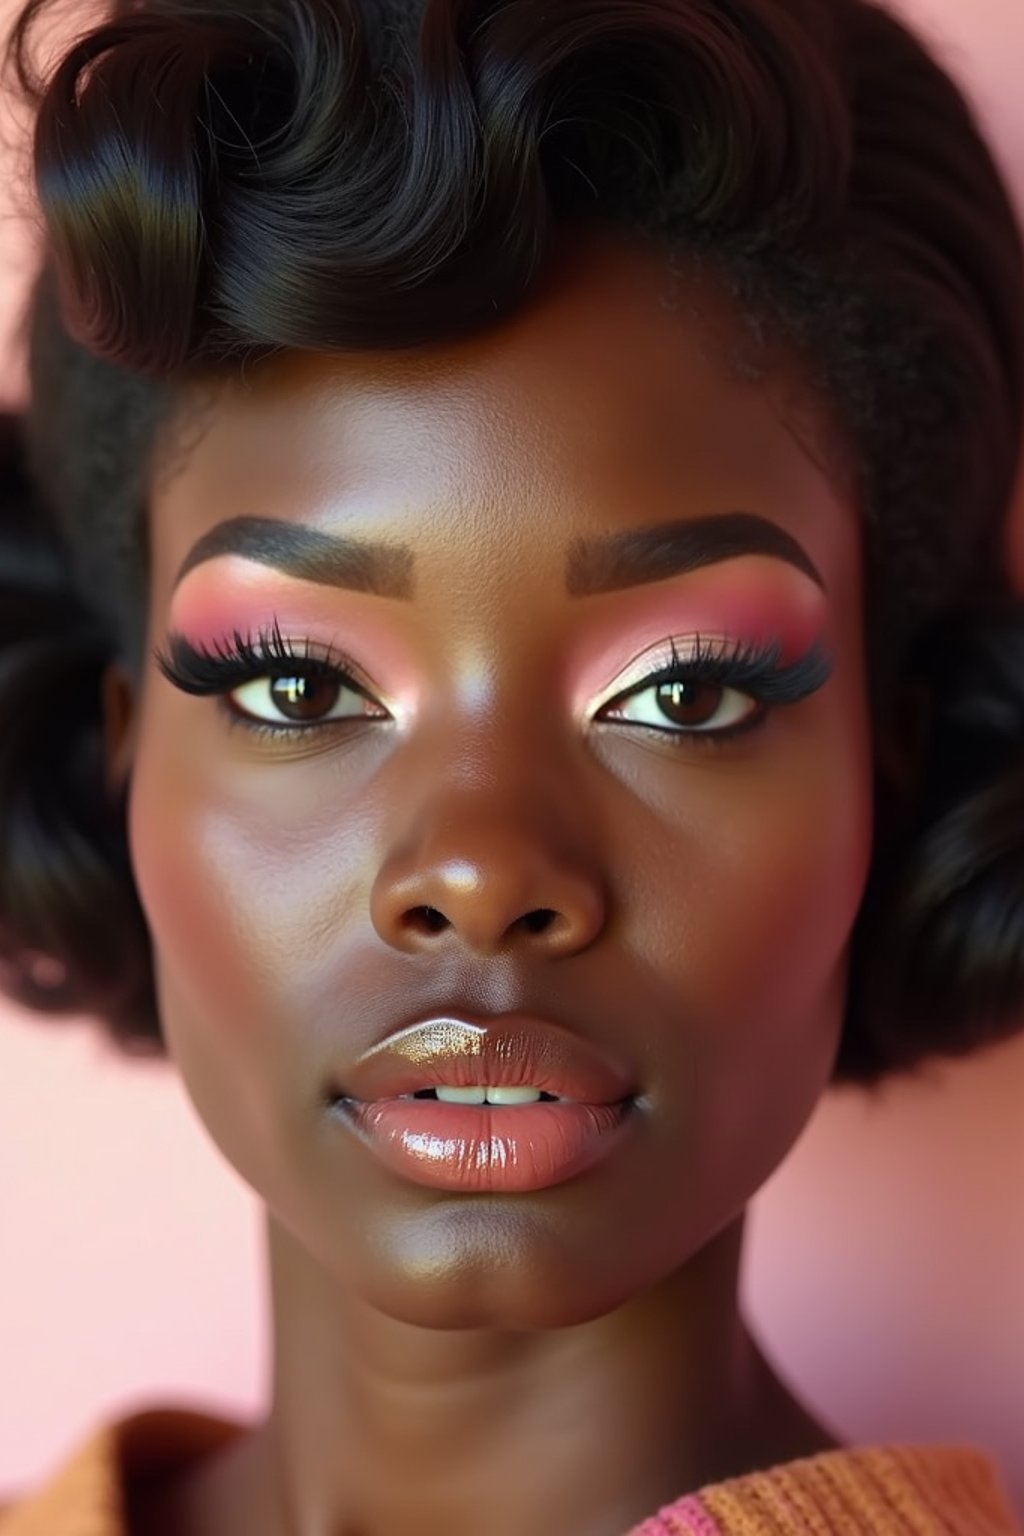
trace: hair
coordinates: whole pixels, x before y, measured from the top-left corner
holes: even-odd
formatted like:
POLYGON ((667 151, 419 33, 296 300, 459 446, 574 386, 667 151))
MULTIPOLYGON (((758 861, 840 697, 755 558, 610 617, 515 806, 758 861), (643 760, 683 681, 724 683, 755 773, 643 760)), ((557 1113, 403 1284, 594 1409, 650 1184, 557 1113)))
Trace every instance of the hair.
POLYGON ((914 34, 867 0, 279 0, 123 0, 42 72, 32 45, 51 0, 28 0, 8 37, 6 66, 34 113, 34 173, 45 243, 26 314, 31 390, 26 412, 6 419, 0 439, 0 982, 10 998, 39 1013, 94 1015, 123 1051, 163 1052, 149 934, 128 858, 125 788, 105 783, 100 681, 114 659, 141 675, 148 594, 147 489, 164 425, 195 379, 235 373, 287 349, 333 352, 429 346, 493 324, 529 300, 556 231, 568 226, 630 230, 717 277, 750 337, 776 337, 836 416, 855 465, 864 552, 866 649, 875 741, 876 822, 873 861, 851 939, 847 1009, 832 1081, 867 1085, 1010 1037, 1024 1015, 1024 601, 1013 591, 1004 550, 1024 404, 1024 259, 1008 195, 964 97, 914 34))

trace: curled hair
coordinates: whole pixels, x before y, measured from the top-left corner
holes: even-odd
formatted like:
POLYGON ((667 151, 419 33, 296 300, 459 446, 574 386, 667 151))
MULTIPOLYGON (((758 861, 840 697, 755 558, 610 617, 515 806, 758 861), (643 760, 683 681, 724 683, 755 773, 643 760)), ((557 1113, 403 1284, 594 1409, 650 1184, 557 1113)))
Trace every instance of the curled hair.
POLYGON ((49 1014, 86 1011, 104 1019, 116 1043, 128 1051, 144 1051, 160 1041, 147 926, 136 894, 126 840, 124 804, 105 792, 100 696, 101 676, 112 652, 109 628, 79 599, 64 555, 32 494, 18 420, 2 415, 0 425, 0 706, 0 845, 0 983, 21 1005, 49 1014))
POLYGON ((0 836, 7 851, 0 889, 0 951, 11 996, 46 1008, 25 957, 54 957, 67 971, 53 1004, 103 1017, 120 1040, 160 1045, 147 935, 130 880, 122 806, 100 792, 98 679, 105 659, 143 668, 147 581, 146 485, 158 458, 159 433, 185 386, 205 375, 227 375, 288 349, 324 352, 422 347, 486 328, 529 301, 559 228, 603 225, 654 238, 665 252, 716 274, 752 338, 774 340, 804 365, 851 447, 863 527, 868 674, 877 746, 876 854, 852 942, 849 1002, 835 1079, 869 1084, 933 1055, 961 1055, 1018 1028, 1024 995, 1024 603, 1011 592, 1003 547, 1024 403, 1024 282, 1020 236, 1002 181, 962 94, 910 30, 870 0, 327 0, 123 0, 42 74, 33 63, 32 39, 52 0, 27 0, 8 39, 8 65, 35 112, 34 171, 45 224, 45 252, 29 309, 32 399, 24 424, 29 470, 10 492, 39 551, 42 588, 17 563, 13 516, 0 525, 0 575, 14 620, 0 642, 0 836), (51 735, 24 705, 58 666, 73 667, 82 712, 51 735))

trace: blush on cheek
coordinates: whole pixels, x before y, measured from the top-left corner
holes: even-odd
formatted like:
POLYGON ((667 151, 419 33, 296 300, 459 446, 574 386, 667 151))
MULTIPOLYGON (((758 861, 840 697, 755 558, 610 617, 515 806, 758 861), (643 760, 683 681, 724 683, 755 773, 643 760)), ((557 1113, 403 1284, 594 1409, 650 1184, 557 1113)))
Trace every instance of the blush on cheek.
POLYGON ((646 650, 672 638, 721 636, 729 643, 758 644, 779 641, 782 665, 799 659, 821 635, 827 623, 828 605, 825 593, 805 575, 764 557, 740 558, 675 579, 604 597, 598 615, 581 628, 580 638, 569 660, 573 690, 580 705, 614 681, 617 674, 646 650))
POLYGON ((142 738, 131 782, 128 827, 134 877, 151 936, 155 967, 198 1018, 216 1018, 219 1025, 232 1019, 252 1019, 260 1008, 265 980, 242 952, 241 937, 247 929, 240 919, 240 891, 252 892, 252 882, 245 886, 226 868, 212 807, 196 807, 197 783, 175 772, 173 759, 155 745, 161 730, 154 722, 142 738))
POLYGON ((732 805, 727 836, 718 840, 703 872, 709 908, 729 913, 728 927, 736 952, 714 968, 714 987, 724 1006, 749 975, 760 978, 756 990, 766 1019, 779 1009, 778 1026, 784 1033, 787 1010, 795 1017, 813 1015, 816 998, 827 995, 851 940, 867 881, 873 850, 872 769, 869 732, 863 728, 855 699, 838 691, 810 743, 761 766, 762 778, 757 794, 732 805))

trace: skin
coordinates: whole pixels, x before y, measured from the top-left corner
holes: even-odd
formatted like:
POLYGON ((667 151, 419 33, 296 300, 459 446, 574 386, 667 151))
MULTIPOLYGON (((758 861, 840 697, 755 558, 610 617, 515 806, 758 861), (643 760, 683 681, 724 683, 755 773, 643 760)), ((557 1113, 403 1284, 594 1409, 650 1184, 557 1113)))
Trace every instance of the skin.
POLYGON ((150 649, 137 695, 120 666, 109 671, 104 696, 110 781, 130 775, 129 838, 152 940, 167 1049, 214 1144, 265 1203, 274 1353, 269 1418, 186 1476, 152 1489, 131 1512, 135 1531, 250 1536, 619 1536, 663 1504, 703 1485, 839 1444, 788 1391, 747 1331, 737 1300, 746 1206, 796 1143, 828 1084, 841 1033, 849 941, 872 853, 871 734, 864 669, 859 513, 837 431, 793 360, 776 359, 761 379, 735 377, 727 363, 738 334, 710 279, 668 271, 664 256, 633 239, 593 234, 564 239, 530 305, 488 333, 407 354, 289 355, 207 395, 199 431, 152 487, 150 649), (587 1175, 532 1194, 446 1194, 398 1179, 329 1119, 323 1085, 394 1025, 459 1003, 489 1013, 524 1007, 606 1045, 636 1071, 644 1091, 633 1136, 587 1175), (215 699, 189 697, 161 676, 151 658, 173 624, 195 640, 236 616, 278 618, 293 641, 338 635, 394 714, 282 746, 228 727, 215 699), (820 633, 834 658, 831 678, 805 701, 772 711, 764 729, 716 747, 592 717, 637 654, 709 629, 729 635, 756 611, 801 646, 820 633), (643 587, 582 598, 565 592, 566 550, 573 539, 740 508, 762 515, 800 541, 826 586, 773 558, 744 556, 643 587), (411 602, 310 585, 227 556, 194 568, 172 595, 173 579, 194 541, 225 517, 269 516, 414 548, 417 580, 411 602), (518 921, 536 907, 559 914, 548 929, 518 921), (424 905, 444 914, 437 929, 419 919, 424 905))

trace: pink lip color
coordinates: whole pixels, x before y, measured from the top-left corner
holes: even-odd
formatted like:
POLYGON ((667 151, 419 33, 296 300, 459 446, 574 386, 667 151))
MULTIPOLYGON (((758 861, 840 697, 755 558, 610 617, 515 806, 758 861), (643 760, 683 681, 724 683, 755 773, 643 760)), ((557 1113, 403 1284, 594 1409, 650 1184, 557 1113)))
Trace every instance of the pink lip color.
POLYGON ((334 1109, 387 1168, 414 1182, 449 1191, 522 1192, 541 1189, 570 1179, 610 1153, 635 1118, 631 1112, 632 1077, 628 1069, 591 1038, 556 1022, 522 1013, 489 1017, 448 1012, 398 1027, 367 1050, 336 1079, 334 1109), (515 1105, 468 1105, 406 1097, 425 1088, 444 1087, 531 1086, 562 1101, 515 1105))
POLYGON ((611 1154, 629 1132, 635 1118, 628 1104, 541 1103, 509 1106, 465 1105, 423 1100, 393 1099, 367 1103, 339 1100, 338 1112, 385 1167, 415 1183, 450 1192, 526 1193, 559 1184, 583 1172, 611 1154))
POLYGON ((366 1102, 390 1099, 437 1087, 529 1086, 560 1098, 591 1104, 616 1104, 634 1092, 634 1080, 627 1068, 591 1039, 554 1021, 520 1013, 485 1016, 459 1011, 448 1011, 398 1026, 338 1073, 333 1086, 337 1096, 366 1102))

